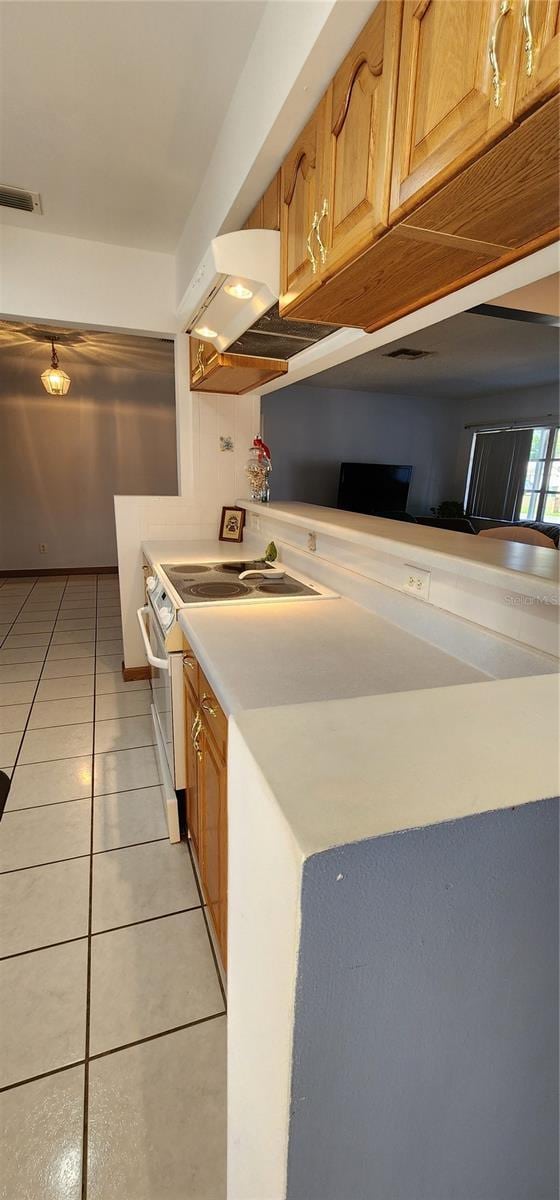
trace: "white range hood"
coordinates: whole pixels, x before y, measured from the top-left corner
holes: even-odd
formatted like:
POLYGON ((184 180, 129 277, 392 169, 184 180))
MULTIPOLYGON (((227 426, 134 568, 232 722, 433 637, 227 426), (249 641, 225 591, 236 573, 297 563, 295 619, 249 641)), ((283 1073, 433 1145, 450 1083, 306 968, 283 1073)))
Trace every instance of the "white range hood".
POLYGON ((213 344, 222 353, 264 314, 278 298, 280 289, 280 232, 265 230, 244 230, 223 235, 213 239, 185 294, 181 310, 182 322, 186 331, 213 344))

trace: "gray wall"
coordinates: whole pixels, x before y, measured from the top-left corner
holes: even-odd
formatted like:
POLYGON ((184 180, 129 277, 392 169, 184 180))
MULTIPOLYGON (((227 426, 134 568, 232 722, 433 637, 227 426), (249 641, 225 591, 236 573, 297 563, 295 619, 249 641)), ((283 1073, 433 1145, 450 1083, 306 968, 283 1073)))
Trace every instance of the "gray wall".
POLYGON ((290 1200, 557 1200, 558 1189, 558 804, 552 800, 333 850, 311 858, 305 866, 294 1044, 294 1061, 287 1195, 290 1200))
POLYGON ((50 397, 40 382, 41 368, 23 349, 18 354, 3 355, 0 364, 0 570, 116 566, 117 560, 113 496, 117 494, 177 494, 174 382, 173 373, 89 365, 61 360, 73 380, 66 398, 50 397), (47 543, 47 554, 39 554, 39 542, 47 543))
POLYGON ((431 506, 448 497, 454 474, 456 448, 460 427, 460 415, 445 400, 295 386, 264 397, 262 402, 264 437, 272 451, 271 495, 273 500, 294 499, 331 506, 336 505, 340 461, 355 461, 412 464, 414 469, 407 507, 411 513, 428 513, 431 506))
POLYGON ((293 499, 331 506, 336 505, 339 465, 344 460, 412 464, 414 469, 407 510, 414 514, 425 514, 444 499, 463 500, 472 436, 464 427, 466 423, 482 420, 515 419, 540 420, 545 413, 558 411, 558 388, 542 387, 477 399, 428 398, 294 385, 263 398, 262 405, 264 438, 271 447, 273 462, 271 493, 273 500, 293 499))

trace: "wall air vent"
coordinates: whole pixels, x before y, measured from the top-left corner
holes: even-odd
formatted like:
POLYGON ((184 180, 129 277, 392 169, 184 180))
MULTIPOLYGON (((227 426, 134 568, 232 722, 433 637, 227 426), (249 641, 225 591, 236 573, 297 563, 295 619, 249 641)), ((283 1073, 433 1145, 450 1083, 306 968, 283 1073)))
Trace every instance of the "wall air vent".
POLYGON ((40 215, 42 211, 40 194, 23 189, 0 184, 0 206, 26 212, 33 213, 40 215))
POLYGON ((435 353, 427 350, 417 349, 403 347, 384 354, 383 356, 389 358, 403 360, 415 360, 431 356, 435 353))

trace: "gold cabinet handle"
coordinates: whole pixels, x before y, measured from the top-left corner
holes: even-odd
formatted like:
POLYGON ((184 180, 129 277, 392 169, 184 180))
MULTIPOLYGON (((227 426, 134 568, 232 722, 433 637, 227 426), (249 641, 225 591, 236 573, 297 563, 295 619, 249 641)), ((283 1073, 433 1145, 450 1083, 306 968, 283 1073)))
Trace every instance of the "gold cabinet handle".
POLYGON ((217 717, 216 709, 213 707, 209 698, 206 694, 203 694, 201 701, 201 707, 203 711, 212 717, 217 717))
POLYGON ((532 77, 534 66, 534 43, 530 15, 530 0, 523 0, 522 13, 522 20, 525 37, 524 47, 526 63, 526 73, 528 77, 532 77))
POLYGON ((317 261, 313 250, 312 243, 313 237, 317 230, 317 226, 319 219, 319 215, 315 211, 312 224, 307 240, 307 250, 308 258, 311 264, 312 272, 314 275, 317 271, 317 261))
POLYGON ((198 738, 202 729, 202 721, 200 711, 197 710, 191 730, 191 739, 199 761, 202 757, 200 746, 198 738))
POLYGON ((328 216, 328 203, 326 197, 323 201, 321 212, 318 219, 315 232, 319 248, 321 263, 325 264, 327 256, 327 249, 321 238, 320 231, 321 224, 324 218, 328 216))
POLYGON ((192 375, 192 381, 197 382, 204 376, 204 364, 203 360, 204 354, 204 344, 200 341, 198 348, 195 366, 192 375))
POLYGON ((196 661, 194 658, 184 654, 182 659, 183 665, 191 670, 195 670, 196 661))
POLYGON ((501 0, 500 7, 494 25, 488 48, 489 59, 492 69, 492 76, 493 98, 495 107, 499 107, 501 102, 503 85, 504 81, 500 73, 497 44, 499 31, 502 20, 511 11, 511 5, 510 0, 501 0))

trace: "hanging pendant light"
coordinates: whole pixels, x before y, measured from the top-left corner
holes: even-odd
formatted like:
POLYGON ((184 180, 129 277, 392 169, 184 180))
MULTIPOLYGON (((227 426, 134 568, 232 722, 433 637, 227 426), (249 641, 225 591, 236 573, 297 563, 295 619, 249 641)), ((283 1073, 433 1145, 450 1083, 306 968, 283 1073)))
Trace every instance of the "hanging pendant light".
POLYGON ((52 350, 51 364, 50 368, 44 371, 41 375, 41 379, 44 387, 49 394, 57 396, 62 396, 66 395, 69 389, 71 381, 69 376, 59 367, 58 358, 55 347, 54 339, 51 340, 52 350))

